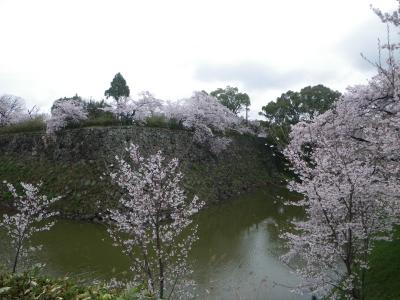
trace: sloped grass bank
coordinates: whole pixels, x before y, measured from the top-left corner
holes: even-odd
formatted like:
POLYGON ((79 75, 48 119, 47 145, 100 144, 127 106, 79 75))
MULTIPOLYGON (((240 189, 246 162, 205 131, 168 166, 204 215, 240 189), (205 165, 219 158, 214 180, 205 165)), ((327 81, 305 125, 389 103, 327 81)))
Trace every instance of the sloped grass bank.
POLYGON ((398 229, 395 235, 395 239, 391 242, 381 241, 377 242, 374 250, 371 256, 370 265, 370 269, 367 274, 366 280, 367 294, 367 300, 395 300, 400 299, 400 229, 398 229))
MULTIPOLYGON (((138 127, 131 126, 127 127, 102 127, 67 130, 52 140, 39 133, 0 134, 0 182, 5 180, 17 186, 20 181, 36 183, 43 179, 42 192, 49 196, 63 195, 62 200, 57 203, 56 208, 61 211, 64 217, 75 217, 81 219, 93 219, 103 212, 115 206, 120 195, 116 187, 111 184, 109 176, 105 175, 111 171, 111 165, 116 163, 115 155, 124 155, 124 147, 131 142, 139 145, 141 151, 146 155, 162 150, 168 159, 176 156, 180 161, 181 171, 185 174, 183 185, 189 197, 196 194, 209 205, 219 203, 267 185, 278 178, 277 164, 271 150, 265 146, 265 139, 248 136, 232 136, 232 142, 226 150, 218 155, 211 153, 208 148, 197 145, 193 141, 191 132, 161 128, 138 127)), ((5 191, 4 185, 0 184, 0 205, 8 206, 10 198, 5 191)))
MULTIPOLYGON (((81 122, 80 124, 76 125, 71 124, 67 126, 64 130, 72 129, 76 128, 97 127, 108 127, 141 126, 159 128, 165 128, 177 130, 185 130, 183 126, 174 119, 168 119, 162 116, 152 116, 147 118, 141 123, 136 122, 134 123, 120 120, 115 117, 108 115, 94 118, 90 118, 81 122)), ((18 123, 0 127, 0 134, 8 134, 36 132, 40 132, 45 134, 46 130, 46 122, 43 117, 40 116, 33 119, 29 119, 18 123)))

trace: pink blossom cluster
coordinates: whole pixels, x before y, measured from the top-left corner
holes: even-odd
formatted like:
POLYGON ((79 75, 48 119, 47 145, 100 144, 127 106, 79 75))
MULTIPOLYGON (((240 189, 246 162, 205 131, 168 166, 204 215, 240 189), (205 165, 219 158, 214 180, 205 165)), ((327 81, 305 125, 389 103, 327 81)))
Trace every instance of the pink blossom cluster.
POLYGON ((67 125, 74 124, 78 124, 82 121, 87 119, 87 113, 83 106, 80 102, 73 100, 66 100, 64 101, 60 101, 56 103, 52 109, 51 116, 47 121, 47 126, 46 130, 47 134, 53 134, 61 129, 66 127, 67 125))
POLYGON ((167 102, 164 106, 164 113, 167 118, 176 120, 186 128, 194 131, 194 142, 203 145, 207 145, 213 153, 218 154, 224 150, 229 146, 231 139, 226 137, 220 137, 214 133, 222 135, 229 131, 238 133, 257 134, 254 128, 259 128, 255 122, 248 126, 243 119, 239 117, 226 107, 219 102, 216 98, 204 92, 195 92, 192 97, 186 98, 177 102, 167 102))
POLYGON ((110 107, 104 108, 105 111, 113 112, 117 117, 129 119, 130 121, 138 123, 144 122, 147 118, 152 116, 161 114, 162 106, 162 100, 155 98, 149 91, 145 91, 140 93, 138 99, 134 99, 130 97, 122 97, 118 98, 118 100, 113 102, 110 107))

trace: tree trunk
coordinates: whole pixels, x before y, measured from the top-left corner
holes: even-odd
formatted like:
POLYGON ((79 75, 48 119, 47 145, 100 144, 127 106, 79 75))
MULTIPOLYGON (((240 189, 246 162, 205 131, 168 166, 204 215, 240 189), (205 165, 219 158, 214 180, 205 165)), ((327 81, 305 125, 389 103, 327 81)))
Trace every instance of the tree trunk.
POLYGON ((160 299, 164 298, 163 297, 164 291, 164 267, 161 259, 159 259, 159 264, 160 280, 160 299))
POLYGON ((159 218, 159 213, 157 213, 156 230, 156 243, 158 260, 159 270, 159 295, 160 299, 162 299, 164 295, 164 267, 162 259, 160 254, 161 252, 161 245, 159 229, 159 222, 160 216, 159 218))
POLYGON ((20 253, 21 246, 21 242, 19 242, 18 245, 17 250, 15 255, 14 260, 13 266, 12 273, 16 273, 17 266, 20 253))

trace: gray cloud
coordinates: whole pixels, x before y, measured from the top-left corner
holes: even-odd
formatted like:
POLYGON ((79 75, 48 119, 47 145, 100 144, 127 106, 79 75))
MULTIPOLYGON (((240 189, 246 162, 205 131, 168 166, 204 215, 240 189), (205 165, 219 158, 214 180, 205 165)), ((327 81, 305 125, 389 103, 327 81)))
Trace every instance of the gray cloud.
MULTIPOLYGON (((379 61, 378 40, 379 38, 381 45, 387 43, 387 27, 379 21, 377 17, 373 16, 369 20, 365 21, 362 25, 352 31, 347 37, 342 40, 338 46, 338 51, 342 57, 358 70, 363 72, 367 71, 371 71, 375 69, 373 65, 361 57, 361 53, 370 61, 374 63, 379 61)), ((398 42, 398 36, 397 29, 390 28, 390 38, 391 42, 398 42)), ((385 50, 381 50, 381 61, 384 62, 387 57, 385 50)))
POLYGON ((224 81, 227 82, 240 82, 246 89, 253 90, 279 89, 284 90, 294 86, 322 83, 326 80, 330 79, 335 75, 335 71, 326 70, 322 71, 313 69, 312 68, 282 72, 263 64, 247 63, 240 63, 242 64, 222 65, 203 64, 196 69, 195 78, 201 81, 206 82, 224 81))
MULTIPOLYGON (((365 75, 373 73, 375 67, 367 61, 361 57, 360 52, 372 62, 376 62, 379 60, 378 51, 378 37, 383 45, 387 40, 387 35, 386 26, 380 22, 378 18, 372 14, 370 17, 366 18, 364 22, 355 28, 350 28, 347 34, 337 44, 333 49, 329 49, 329 53, 321 53, 319 58, 323 58, 326 54, 327 59, 321 64, 316 60, 313 65, 308 65, 287 71, 283 71, 278 67, 273 67, 264 63, 248 62, 244 62, 233 64, 203 64, 198 66, 195 71, 195 78, 203 82, 211 83, 215 82, 240 83, 248 90, 259 91, 274 89, 283 91, 301 86, 316 84, 320 83, 327 84, 343 81, 350 73, 355 71, 365 75), (329 57, 333 57, 335 62, 331 61, 329 57)), ((391 29, 390 34, 391 41, 398 42, 398 34, 395 29, 391 29)), ((383 64, 387 56, 383 49, 381 59, 383 64)), ((299 60, 301 60, 301 53, 299 53, 299 60)))
POLYGON ((281 85, 282 76, 275 71, 271 71, 268 67, 252 63, 242 63, 244 64, 228 65, 212 65, 204 64, 197 68, 195 75, 196 79, 206 82, 222 81, 235 82, 241 82, 245 87, 253 89, 262 89, 268 86, 271 87, 276 87, 281 85))

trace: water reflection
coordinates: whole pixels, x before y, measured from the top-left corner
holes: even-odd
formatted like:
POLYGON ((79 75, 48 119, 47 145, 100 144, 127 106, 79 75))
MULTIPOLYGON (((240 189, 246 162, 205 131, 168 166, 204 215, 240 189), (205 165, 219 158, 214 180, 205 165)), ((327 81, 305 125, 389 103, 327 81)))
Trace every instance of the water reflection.
MULTIPOLYGON (((310 297, 294 295, 284 286, 292 286, 297 282, 297 278, 290 274, 288 269, 278 261, 278 256, 282 253, 281 244, 278 237, 279 232, 286 227, 290 219, 294 217, 301 217, 301 211, 297 208, 287 208, 282 205, 282 198, 286 199, 292 196, 286 190, 277 188, 270 188, 215 207, 209 208, 202 212, 196 217, 196 221, 199 225, 199 240, 195 245, 190 258, 196 272, 192 275, 198 284, 199 299, 310 299, 310 297)), ((128 275, 129 261, 112 243, 106 232, 105 227, 101 225, 75 221, 61 220, 49 232, 45 232, 37 236, 35 242, 43 244, 44 248, 38 260, 46 263, 48 273, 57 276, 69 275, 90 280, 108 280, 114 277, 123 278, 128 275)))
POLYGON ((279 231, 283 229, 293 217, 300 217, 302 212, 298 209, 289 209, 283 206, 281 200, 277 201, 277 197, 284 195, 287 199, 290 195, 284 190, 278 189, 272 189, 247 196, 229 204, 214 208, 199 216, 199 241, 192 253, 192 257, 195 265, 195 278, 199 285, 200 299, 309 299, 309 297, 303 297, 292 294, 286 286, 293 286, 298 280, 289 273, 288 269, 279 262, 278 258, 282 250, 278 237, 279 231))

